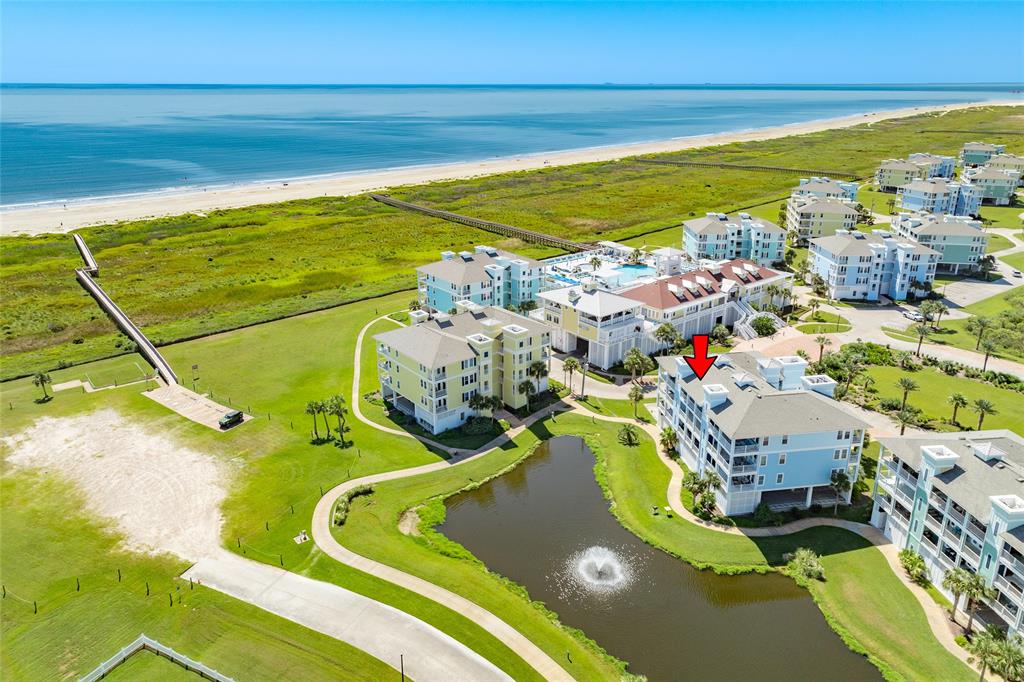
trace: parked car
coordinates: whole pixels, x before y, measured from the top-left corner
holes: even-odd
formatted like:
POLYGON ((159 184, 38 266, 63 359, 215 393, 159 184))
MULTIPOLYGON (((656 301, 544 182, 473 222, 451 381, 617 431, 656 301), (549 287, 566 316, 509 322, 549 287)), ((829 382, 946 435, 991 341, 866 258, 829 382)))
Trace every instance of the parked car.
POLYGON ((1018 270, 1014 270, 1011 275, 1016 278, 1020 278, 1022 277, 1022 273, 1018 270))
POLYGON ((219 424, 220 428, 225 430, 237 424, 242 423, 244 416, 242 412, 235 410, 227 413, 219 419, 219 424))
POLYGON ((924 316, 919 313, 919 312, 911 310, 906 310, 901 314, 907 319, 920 322, 925 320, 924 316))

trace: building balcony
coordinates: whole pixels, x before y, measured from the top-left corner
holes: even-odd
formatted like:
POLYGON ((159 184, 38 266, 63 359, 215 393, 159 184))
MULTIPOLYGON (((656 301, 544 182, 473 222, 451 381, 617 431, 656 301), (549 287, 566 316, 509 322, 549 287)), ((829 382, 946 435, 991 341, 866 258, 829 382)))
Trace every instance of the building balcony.
POLYGON ((965 542, 962 547, 961 551, 964 555, 970 559, 973 559, 974 563, 977 563, 980 559, 980 552, 974 549, 974 547, 968 543, 965 542))
POLYGON ((745 474, 752 473, 756 472, 758 468, 756 464, 752 464, 748 465, 736 465, 732 466, 731 472, 734 474, 745 474))
POLYGON ((1013 579, 1003 575, 996 574, 993 584, 1014 601, 1019 604, 1024 596, 1024 585, 1013 579))
POLYGON ((749 484, 730 485, 728 490, 731 493, 752 492, 758 489, 757 488, 756 484, 751 483, 749 484))
POLYGON ((1024 576, 1024 562, 1021 561, 1013 557, 1007 550, 1005 545, 1000 553, 999 560, 1016 572, 1024 576))
POLYGON ((756 443, 752 444, 740 445, 738 442, 733 451, 735 455, 736 454, 740 454, 752 452, 757 452, 759 449, 759 444, 756 443))
POLYGON ((965 521, 965 517, 963 512, 958 511, 951 507, 947 512, 947 516, 952 519, 956 521, 958 524, 963 525, 965 521))

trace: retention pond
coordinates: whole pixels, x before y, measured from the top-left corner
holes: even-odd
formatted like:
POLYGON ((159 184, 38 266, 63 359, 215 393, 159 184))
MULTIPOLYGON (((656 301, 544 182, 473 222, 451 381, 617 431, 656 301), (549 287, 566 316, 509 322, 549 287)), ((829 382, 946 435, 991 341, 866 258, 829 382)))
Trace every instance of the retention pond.
POLYGON ((808 594, 785 576, 775 575, 722 576, 696 569, 642 541, 618 524, 593 476, 594 457, 580 437, 561 437, 549 441, 519 467, 477 489, 448 498, 446 519, 439 530, 471 551, 491 569, 525 586, 533 599, 545 602, 568 625, 581 629, 611 653, 629 662, 631 672, 647 675, 651 680, 880 680, 880 673, 864 658, 850 651, 828 625, 808 594))

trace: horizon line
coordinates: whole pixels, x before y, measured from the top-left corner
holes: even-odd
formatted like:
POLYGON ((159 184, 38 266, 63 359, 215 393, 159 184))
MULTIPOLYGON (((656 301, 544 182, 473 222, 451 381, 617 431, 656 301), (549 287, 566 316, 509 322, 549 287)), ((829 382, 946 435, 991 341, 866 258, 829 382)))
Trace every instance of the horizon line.
POLYGON ((902 81, 880 82, 717 82, 692 83, 648 82, 574 82, 552 83, 508 82, 453 82, 419 83, 415 82, 317 83, 258 83, 199 82, 93 81, 0 81, 0 87, 232 87, 798 87, 913 86, 1024 86, 1024 81, 931 81, 909 82, 902 81))

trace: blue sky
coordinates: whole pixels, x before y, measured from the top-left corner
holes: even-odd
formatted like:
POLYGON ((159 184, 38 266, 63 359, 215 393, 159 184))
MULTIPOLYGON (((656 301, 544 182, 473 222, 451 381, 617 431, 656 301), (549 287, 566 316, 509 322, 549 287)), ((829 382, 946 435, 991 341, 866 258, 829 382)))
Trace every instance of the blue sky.
POLYGON ((4 2, 0 77, 5 82, 248 83, 736 83, 1019 82, 1024 80, 1024 2, 663 2, 393 2, 389 3, 291 2, 113 2, 4 2))

